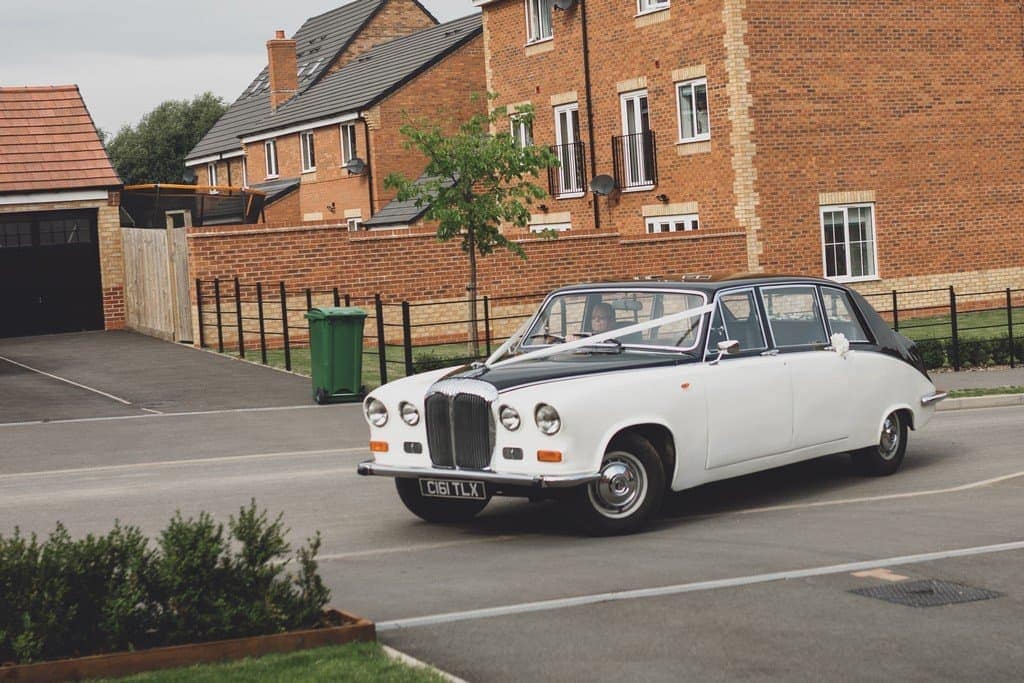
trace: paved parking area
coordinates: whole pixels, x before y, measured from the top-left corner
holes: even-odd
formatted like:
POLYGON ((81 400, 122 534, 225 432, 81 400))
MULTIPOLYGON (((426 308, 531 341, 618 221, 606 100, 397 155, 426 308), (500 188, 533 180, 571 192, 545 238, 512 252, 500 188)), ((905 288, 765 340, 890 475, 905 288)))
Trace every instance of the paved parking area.
POLYGON ((204 510, 224 521, 252 498, 272 512, 283 511, 295 545, 319 530, 324 539, 319 565, 335 606, 377 620, 382 641, 471 681, 570 680, 931 680, 1021 680, 1024 676, 1024 591, 1020 569, 1024 556, 1024 406, 940 412, 924 431, 911 433, 905 468, 896 476, 879 479, 858 477, 841 454, 671 495, 663 515, 646 532, 623 538, 580 537, 557 504, 497 499, 473 522, 451 525, 423 524, 401 506, 390 479, 357 477, 355 465, 367 456, 367 432, 358 404, 315 406, 306 379, 128 333, 90 333, 0 342, 0 366, 0 534, 17 527, 46 535, 62 519, 73 535, 107 532, 116 518, 156 535, 176 511, 193 516, 204 510), (850 590, 920 579, 939 579, 998 592, 995 599, 941 607, 911 608, 851 594, 850 590))

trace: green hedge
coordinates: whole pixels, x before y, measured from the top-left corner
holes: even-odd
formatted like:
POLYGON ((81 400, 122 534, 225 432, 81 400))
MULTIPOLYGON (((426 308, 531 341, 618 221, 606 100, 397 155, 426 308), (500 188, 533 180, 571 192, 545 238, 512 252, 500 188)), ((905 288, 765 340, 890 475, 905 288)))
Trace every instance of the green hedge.
MULTIPOLYGON (((959 343, 959 356, 961 368, 974 368, 1001 365, 1009 365, 1011 359, 1009 338, 994 338, 992 339, 961 339, 959 343)), ((951 339, 926 339, 915 342, 928 370, 953 366, 953 343, 951 339)), ((1024 339, 1015 339, 1014 350, 1015 361, 1024 364, 1024 339)))
POLYGON ((205 512, 195 519, 175 515, 160 535, 154 549, 137 528, 118 524, 106 535, 73 540, 61 522, 44 542, 15 530, 12 537, 0 536, 0 662, 26 662, 280 632, 316 625, 330 596, 318 573, 315 558, 320 546, 319 532, 294 554, 297 573, 284 573, 290 549, 280 513, 272 522, 253 502, 228 520, 228 533, 205 512))

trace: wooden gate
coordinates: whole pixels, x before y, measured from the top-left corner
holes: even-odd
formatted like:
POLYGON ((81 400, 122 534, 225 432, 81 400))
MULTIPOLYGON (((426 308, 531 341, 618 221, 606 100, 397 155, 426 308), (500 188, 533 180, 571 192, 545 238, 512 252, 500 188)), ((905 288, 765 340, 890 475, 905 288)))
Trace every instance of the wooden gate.
POLYGON ((168 213, 166 228, 122 228, 125 257, 125 297, 127 326, 145 334, 175 341, 192 342, 191 305, 187 259, 186 228, 191 222, 189 212, 168 213))

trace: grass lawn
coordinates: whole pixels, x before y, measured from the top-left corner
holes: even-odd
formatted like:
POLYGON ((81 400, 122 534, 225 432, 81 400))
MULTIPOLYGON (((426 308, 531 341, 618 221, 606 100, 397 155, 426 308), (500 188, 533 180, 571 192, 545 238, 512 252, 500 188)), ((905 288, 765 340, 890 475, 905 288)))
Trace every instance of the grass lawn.
POLYGON ((1024 393, 1024 386, 1009 386, 989 388, 979 388, 952 390, 948 393, 950 398, 959 398, 974 397, 994 395, 1017 394, 1024 393))
MULTIPOLYGON (((963 339, 986 339, 1006 337, 1008 333, 1006 308, 994 310, 959 313, 957 317, 959 337, 963 339)), ((935 317, 901 319, 899 332, 914 340, 950 338, 952 334, 952 327, 949 314, 935 317)), ((1024 308, 1013 308, 1014 336, 1019 338, 1024 331, 1024 308)))
POLYGON ((347 645, 306 650, 294 653, 269 655, 256 659, 247 659, 225 663, 204 665, 150 672, 116 680, 120 682, 159 683, 212 683, 254 681, 262 683, 288 683, 294 681, 342 681, 400 683, 441 683, 445 679, 429 669, 412 667, 389 658, 378 643, 354 643, 347 645))

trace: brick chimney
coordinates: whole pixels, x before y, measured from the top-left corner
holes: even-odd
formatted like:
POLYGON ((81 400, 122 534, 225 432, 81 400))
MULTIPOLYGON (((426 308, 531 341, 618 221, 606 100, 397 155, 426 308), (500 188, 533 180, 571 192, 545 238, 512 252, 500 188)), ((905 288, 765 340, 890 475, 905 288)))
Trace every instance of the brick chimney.
POLYGON ((298 87, 296 40, 286 39, 284 30, 277 30, 274 39, 267 41, 269 79, 271 107, 273 111, 296 94, 298 87))

